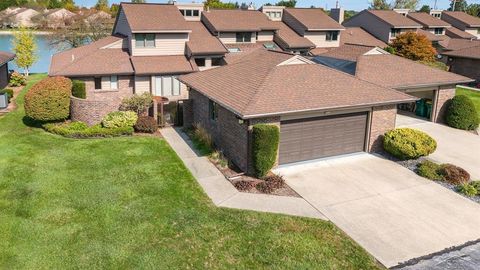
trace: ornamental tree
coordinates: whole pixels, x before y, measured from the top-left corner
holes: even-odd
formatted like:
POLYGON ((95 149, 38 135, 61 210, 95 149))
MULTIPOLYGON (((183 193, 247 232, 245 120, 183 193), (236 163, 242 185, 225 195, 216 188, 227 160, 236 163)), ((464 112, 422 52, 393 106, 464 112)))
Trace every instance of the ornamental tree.
POLYGON ((15 62, 17 66, 24 69, 25 76, 29 77, 28 76, 30 67, 38 60, 38 57, 36 51, 37 50, 36 39, 32 31, 27 29, 28 28, 21 27, 18 31, 14 32, 14 37, 12 41, 13 52, 14 51, 16 55, 15 62))
POLYGON ((431 42, 425 35, 416 33, 412 31, 400 34, 392 41, 390 45, 395 51, 397 55, 416 61, 420 61, 431 62, 435 61, 435 56, 437 53, 431 42))

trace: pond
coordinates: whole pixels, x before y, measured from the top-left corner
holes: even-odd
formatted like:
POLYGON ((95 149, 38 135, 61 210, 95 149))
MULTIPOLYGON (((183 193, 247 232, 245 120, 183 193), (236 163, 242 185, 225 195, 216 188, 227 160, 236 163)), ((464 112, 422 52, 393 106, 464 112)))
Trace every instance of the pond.
MULTIPOLYGON (((49 44, 48 39, 46 35, 35 35, 37 44, 37 51, 38 59, 36 63, 31 67, 30 72, 33 73, 44 73, 48 72, 51 61, 52 55, 60 51, 56 50, 58 49, 52 48, 49 44)), ((0 51, 7 51, 12 52, 12 43, 13 35, 9 33, 0 33, 0 51)), ((9 69, 13 69, 17 71, 23 72, 23 69, 20 69, 16 66, 14 61, 9 63, 9 69)))

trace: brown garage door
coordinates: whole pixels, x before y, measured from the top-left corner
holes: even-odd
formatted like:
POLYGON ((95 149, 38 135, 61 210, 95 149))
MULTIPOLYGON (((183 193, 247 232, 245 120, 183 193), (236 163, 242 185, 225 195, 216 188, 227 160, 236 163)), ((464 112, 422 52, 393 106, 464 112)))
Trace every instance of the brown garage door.
POLYGON ((279 151, 279 163, 283 164, 320 158, 364 151, 367 122, 367 112, 347 114, 323 117, 308 118, 291 120, 281 121, 281 129, 279 151))

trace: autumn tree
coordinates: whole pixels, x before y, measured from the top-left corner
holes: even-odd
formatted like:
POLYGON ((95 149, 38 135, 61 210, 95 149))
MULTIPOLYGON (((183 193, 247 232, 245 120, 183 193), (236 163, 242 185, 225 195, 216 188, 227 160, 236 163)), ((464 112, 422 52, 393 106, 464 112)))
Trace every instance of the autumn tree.
POLYGON ((370 2, 369 9, 378 10, 387 10, 391 9, 391 5, 386 1, 388 0, 373 0, 370 2))
POLYGON ((395 8, 404 9, 416 10, 417 7, 419 2, 418 0, 395 0, 392 5, 394 9, 395 8))
POLYGON ((390 45, 395 51, 397 55, 416 61, 432 62, 436 60, 435 59, 436 51, 431 42, 425 35, 421 34, 411 31, 399 35, 392 41, 390 45))
POLYGON ((99 10, 107 12, 109 12, 110 8, 109 10, 109 5, 108 0, 98 0, 95 6, 96 9, 99 10))
POLYGON ((13 50, 16 55, 15 62, 17 66, 24 69, 24 74, 29 77, 29 70, 32 65, 37 61, 38 57, 36 52, 37 50, 36 40, 34 35, 32 31, 24 27, 20 27, 17 31, 14 32, 14 37, 12 43, 13 50))

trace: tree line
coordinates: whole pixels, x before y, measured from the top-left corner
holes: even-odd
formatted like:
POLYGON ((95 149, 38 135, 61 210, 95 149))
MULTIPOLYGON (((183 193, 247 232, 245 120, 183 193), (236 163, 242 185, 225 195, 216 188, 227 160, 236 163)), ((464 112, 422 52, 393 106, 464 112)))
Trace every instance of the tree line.
MULTIPOLYGON (((388 10, 396 8, 400 9, 404 9, 417 10, 420 0, 392 0, 394 1, 386 0, 372 0, 369 5, 369 9, 384 10, 388 10)), ((461 11, 465 12, 470 15, 480 17, 480 4, 474 3, 468 4, 467 0, 457 0, 455 1, 451 1, 450 6, 448 10, 451 11, 461 11)), ((419 10, 421 12, 430 12, 431 7, 427 5, 423 5, 419 10)))

